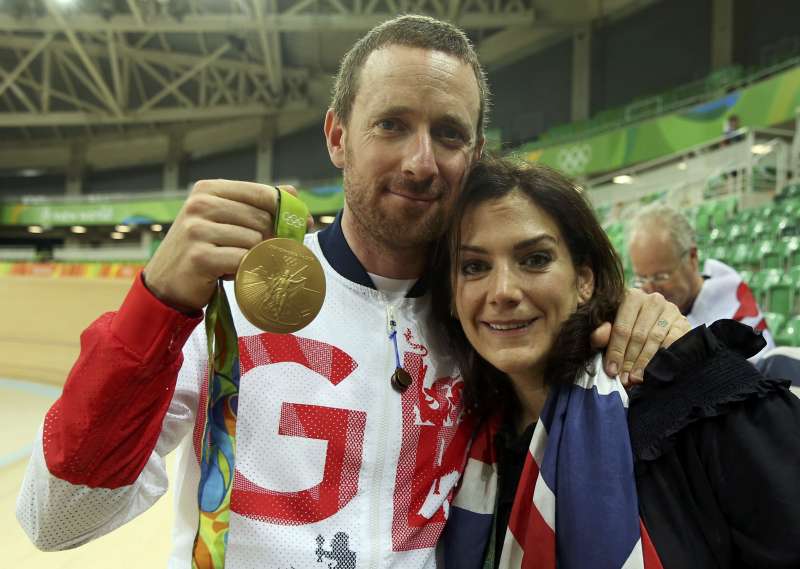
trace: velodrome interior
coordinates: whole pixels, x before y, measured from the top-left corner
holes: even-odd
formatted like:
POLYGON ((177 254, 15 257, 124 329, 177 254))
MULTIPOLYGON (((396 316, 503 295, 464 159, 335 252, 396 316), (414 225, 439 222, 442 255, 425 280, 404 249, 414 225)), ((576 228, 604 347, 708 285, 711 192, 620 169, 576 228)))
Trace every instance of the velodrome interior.
POLYGON ((402 12, 424 13, 453 21, 468 32, 488 73, 494 103, 486 138, 492 149, 565 170, 585 188, 615 246, 624 254, 627 220, 644 203, 661 198, 689 212, 696 225, 701 253, 734 265, 753 288, 779 346, 800 347, 800 140, 796 123, 800 106, 800 3, 789 0, 707 0, 425 0, 409 1, 303 0, 0 0, 0 389, 0 542, 6 567, 67 569, 161 567, 168 556, 172 513, 169 495, 129 526, 73 551, 45 553, 33 549, 14 518, 14 503, 32 441, 78 353, 81 332, 95 317, 120 305, 133 279, 163 238, 193 182, 204 178, 224 178, 296 185, 320 228, 328 224, 343 202, 340 173, 330 164, 322 134, 322 123, 338 61, 355 39, 379 22, 402 12), (732 113, 741 119, 734 132, 724 128, 732 113))

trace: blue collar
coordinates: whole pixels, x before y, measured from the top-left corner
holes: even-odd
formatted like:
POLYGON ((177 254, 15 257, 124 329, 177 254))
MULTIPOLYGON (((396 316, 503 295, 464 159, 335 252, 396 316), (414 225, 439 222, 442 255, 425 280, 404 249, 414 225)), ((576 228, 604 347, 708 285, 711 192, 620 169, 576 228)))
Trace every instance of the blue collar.
MULTIPOLYGON (((376 288, 369 275, 348 244, 342 230, 341 221, 343 212, 340 211, 331 225, 318 233, 318 240, 323 254, 325 258, 335 271, 345 278, 360 285, 374 289, 376 288)), ((423 275, 406 294, 407 299, 422 296, 427 290, 427 278, 423 275)))

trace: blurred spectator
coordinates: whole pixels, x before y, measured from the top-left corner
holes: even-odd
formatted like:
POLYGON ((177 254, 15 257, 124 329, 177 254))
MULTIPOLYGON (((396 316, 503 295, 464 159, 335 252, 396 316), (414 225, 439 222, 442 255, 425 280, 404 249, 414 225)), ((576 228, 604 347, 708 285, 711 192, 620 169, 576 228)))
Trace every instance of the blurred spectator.
POLYGON ((735 114, 732 114, 727 117, 723 126, 724 144, 730 144, 738 141, 742 139, 743 135, 739 130, 742 128, 739 117, 735 114))
POLYGON ((776 347, 752 292, 735 269, 717 260, 708 259, 700 273, 695 233, 687 218, 672 207, 657 203, 645 207, 636 215, 631 225, 628 242, 629 253, 634 271, 634 286, 641 288, 646 292, 658 292, 678 307, 693 327, 727 318, 740 321, 763 333, 767 346, 750 361, 756 361, 766 350, 776 347))

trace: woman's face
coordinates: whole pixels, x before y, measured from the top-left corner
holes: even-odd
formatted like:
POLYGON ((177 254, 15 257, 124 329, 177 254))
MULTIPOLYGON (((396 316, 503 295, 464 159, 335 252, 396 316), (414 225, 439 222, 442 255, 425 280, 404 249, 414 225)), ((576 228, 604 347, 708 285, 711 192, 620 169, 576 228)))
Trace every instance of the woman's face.
POLYGON ((469 342, 484 359, 509 376, 531 376, 540 380, 546 360, 562 324, 576 309, 579 303, 587 301, 593 295, 593 277, 591 269, 574 267, 569 251, 554 220, 518 190, 500 199, 482 203, 468 211, 461 223, 460 261, 456 267, 455 300, 457 315, 469 342))

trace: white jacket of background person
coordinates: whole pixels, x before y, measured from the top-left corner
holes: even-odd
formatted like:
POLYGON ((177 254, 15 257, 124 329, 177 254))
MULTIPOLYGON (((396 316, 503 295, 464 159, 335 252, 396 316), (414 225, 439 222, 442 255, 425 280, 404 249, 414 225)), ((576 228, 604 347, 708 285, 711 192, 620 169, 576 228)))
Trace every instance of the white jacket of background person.
MULTIPOLYGON (((343 568, 434 569, 435 546, 446 521, 453 489, 464 466, 469 436, 468 422, 462 420, 462 380, 452 361, 436 344, 430 321, 430 295, 401 297, 391 303, 397 324, 399 357, 414 383, 401 395, 389 383, 395 368, 395 350, 387 334, 388 296, 352 278, 323 253, 317 233, 304 240, 324 266, 328 293, 320 315, 298 334, 265 334, 247 322, 233 302, 231 307, 239 341, 242 376, 238 408, 236 468, 226 568, 323 569, 334 563, 343 568)), ((198 518, 199 442, 203 423, 207 358, 204 326, 197 326, 183 349, 184 361, 155 447, 142 457, 147 463, 132 483, 113 488, 69 482, 50 473, 48 417, 35 447, 17 503, 17 517, 34 544, 48 550, 72 548, 103 535, 142 513, 167 491, 164 456, 175 448, 181 449, 176 476, 176 519, 170 569, 191 568, 191 554, 198 518)), ((338 238, 331 239, 335 256, 355 261, 336 222, 328 231, 339 230, 338 238)), ((125 412, 139 400, 129 396, 127 401, 96 402, 125 412)), ((122 435, 104 428, 105 449, 122 435)), ((92 391, 78 376, 70 389, 92 391)), ((226 283, 227 297, 233 301, 232 283, 226 283)), ((83 418, 72 416, 70 424, 78 425, 83 418)), ((85 463, 93 466, 98 459, 92 455, 85 463)))
POLYGON ((766 326, 766 321, 752 292, 735 269, 717 260, 709 259, 705 262, 703 271, 704 283, 692 306, 687 318, 693 328, 703 324, 710 324, 719 319, 733 319, 749 325, 762 333, 767 343, 764 349, 749 360, 754 363, 767 351, 775 347, 774 339, 766 326))

